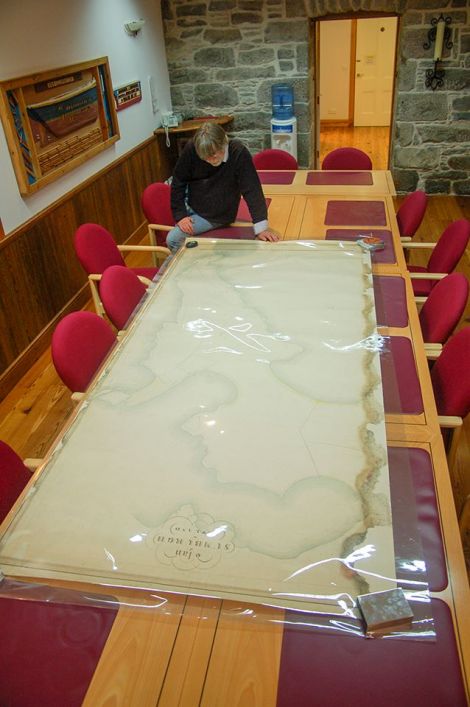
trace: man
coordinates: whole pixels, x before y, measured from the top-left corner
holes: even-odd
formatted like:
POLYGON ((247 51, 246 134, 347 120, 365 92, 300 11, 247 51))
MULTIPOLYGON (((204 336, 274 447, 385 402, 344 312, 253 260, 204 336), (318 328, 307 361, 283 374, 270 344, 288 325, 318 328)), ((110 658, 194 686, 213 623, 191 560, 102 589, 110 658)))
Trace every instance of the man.
POLYGON ((254 232, 257 239, 265 241, 279 241, 279 235, 268 228, 266 204, 259 178, 248 150, 239 140, 229 140, 222 127, 214 123, 206 122, 197 131, 193 139, 185 147, 175 167, 171 190, 171 206, 176 225, 167 235, 167 245, 173 253, 180 248, 186 237, 194 236, 212 229, 228 225, 235 220, 241 196, 245 197, 253 222, 254 232))

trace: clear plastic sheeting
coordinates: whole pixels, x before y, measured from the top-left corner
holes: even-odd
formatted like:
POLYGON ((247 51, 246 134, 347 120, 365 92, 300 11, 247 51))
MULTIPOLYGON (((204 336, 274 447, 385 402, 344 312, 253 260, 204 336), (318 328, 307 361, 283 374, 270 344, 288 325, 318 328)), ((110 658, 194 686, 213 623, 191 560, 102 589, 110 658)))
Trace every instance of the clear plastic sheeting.
MULTIPOLYGON (((369 254, 350 242, 314 241, 276 244, 203 240, 195 247, 183 249, 149 295, 99 379, 83 403, 0 540, 0 566, 6 574, 86 581, 246 602, 265 605, 332 617, 332 627, 350 632, 358 617, 356 596, 402 586, 410 601, 430 606, 424 558, 414 511, 406 520, 413 542, 401 551, 394 536, 379 355, 385 343, 377 331, 369 254)), ((408 632, 426 638, 433 634, 430 608, 423 623, 421 617, 408 632)), ((410 485, 409 505, 414 509, 414 493, 410 485)))

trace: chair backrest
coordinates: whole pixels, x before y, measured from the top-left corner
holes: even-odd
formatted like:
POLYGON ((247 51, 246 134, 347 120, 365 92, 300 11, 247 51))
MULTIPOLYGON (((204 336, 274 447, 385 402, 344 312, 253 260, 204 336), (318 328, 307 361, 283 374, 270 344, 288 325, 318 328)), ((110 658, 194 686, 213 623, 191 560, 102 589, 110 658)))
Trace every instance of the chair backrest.
POLYGON ((106 313, 114 325, 119 329, 124 329, 127 322, 140 301, 145 294, 146 288, 133 271, 125 267, 119 266, 110 266, 103 274, 100 284, 100 296, 106 313))
POLYGON ((419 316, 424 342, 429 343, 445 343, 457 325, 465 309, 468 297, 469 285, 467 279, 463 274, 454 272, 436 283, 429 295, 420 312, 419 316))
POLYGON ((428 262, 427 268, 428 272, 443 273, 451 273, 455 268, 466 249, 470 236, 470 222, 465 219, 460 219, 453 222, 444 230, 437 243, 428 262))
POLYGON ((24 464, 21 459, 11 447, 2 441, 0 441, 0 523, 1 523, 17 499, 31 477, 31 473, 24 464))
POLYGON ((443 348, 442 352, 435 362, 431 370, 431 377, 438 414, 454 416, 465 417, 470 410, 470 377, 468 373, 470 365, 470 327, 466 327, 450 338, 443 348))
POLYGON ((102 274, 106 268, 112 265, 125 265, 124 261, 110 232, 100 225, 93 223, 85 223, 78 228, 74 237, 74 245, 76 253, 81 264, 87 274, 102 274))
POLYGON ((294 170, 298 169, 298 163, 295 157, 286 151, 278 149, 266 149, 253 155, 253 162, 257 170, 294 170))
POLYGON ((327 155, 325 157, 322 164, 322 170, 372 170, 372 164, 371 160, 367 154, 361 150, 353 147, 342 147, 332 151, 327 155))
POLYGON ((74 392, 84 392, 116 340, 116 336, 109 324, 95 313, 84 311, 70 313, 60 321, 53 334, 51 344, 51 350, 53 362, 58 374, 67 387, 74 392))
MULTIPOLYGON (((175 226, 175 221, 171 209, 170 197, 171 193, 171 189, 170 185, 160 182, 155 182, 146 187, 141 198, 141 206, 146 218, 149 223, 158 224, 169 226, 175 226)), ((166 245, 166 231, 156 231, 156 238, 157 245, 166 245)))
POLYGON ((423 219, 427 205, 427 195, 422 191, 418 190, 407 195, 401 204, 396 214, 400 235, 403 237, 413 237, 418 229, 423 219))

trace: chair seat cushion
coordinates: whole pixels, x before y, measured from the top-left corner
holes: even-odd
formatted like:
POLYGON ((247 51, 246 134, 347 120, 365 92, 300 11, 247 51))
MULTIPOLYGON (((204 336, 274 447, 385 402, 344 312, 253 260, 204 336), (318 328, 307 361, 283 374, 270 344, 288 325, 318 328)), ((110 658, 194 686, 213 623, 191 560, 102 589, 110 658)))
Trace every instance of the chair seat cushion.
MULTIPOLYGON (((415 296, 421 296, 428 297, 436 281, 431 280, 419 279, 413 279, 412 277, 411 283, 412 281, 413 291, 415 296)), ((426 268, 422 266, 416 266, 408 265, 408 270, 411 272, 424 273, 428 272, 426 268)))

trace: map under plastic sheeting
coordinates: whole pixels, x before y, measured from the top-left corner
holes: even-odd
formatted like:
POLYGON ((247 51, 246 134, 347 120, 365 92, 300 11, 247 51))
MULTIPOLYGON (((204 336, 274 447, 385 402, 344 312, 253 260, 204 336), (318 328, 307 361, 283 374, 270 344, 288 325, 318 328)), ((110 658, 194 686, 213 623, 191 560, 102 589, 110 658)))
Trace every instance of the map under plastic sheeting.
MULTIPOLYGON (((353 244, 318 241, 277 244, 204 240, 176 257, 143 306, 37 480, 4 535, 0 547, 0 565, 6 574, 56 577, 162 589, 308 610, 351 613, 358 595, 395 588, 396 579, 384 417, 379 358, 381 339, 377 334, 369 255, 353 244)), ((425 581, 413 589, 426 591, 425 581)))

